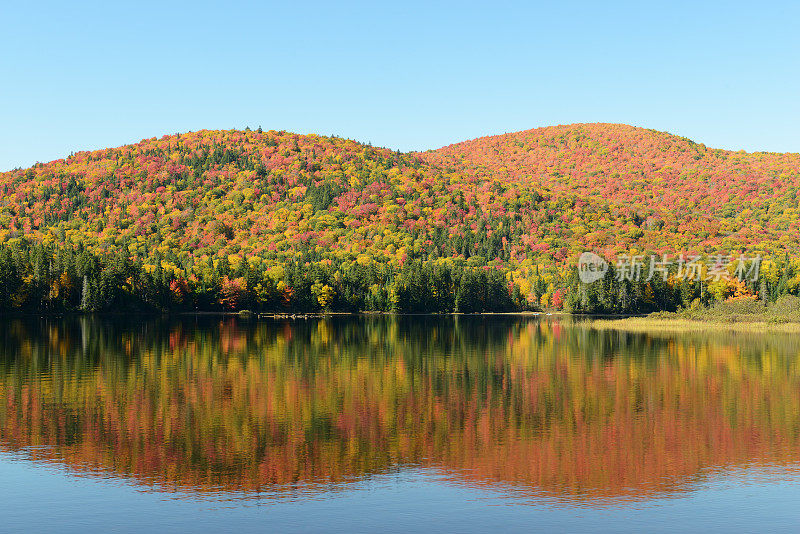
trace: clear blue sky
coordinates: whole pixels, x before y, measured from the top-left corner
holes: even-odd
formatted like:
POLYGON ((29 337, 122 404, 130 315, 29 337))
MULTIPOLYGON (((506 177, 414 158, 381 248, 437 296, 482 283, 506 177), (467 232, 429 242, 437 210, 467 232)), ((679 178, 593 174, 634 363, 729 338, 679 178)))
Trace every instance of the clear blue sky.
POLYGON ((62 157, 73 151, 126 144, 148 137, 199 129, 258 127, 339 135, 403 150, 426 149, 485 135, 574 122, 619 122, 666 130, 720 148, 800 152, 800 3, 670 2, 534 2, 476 4, 420 2, 367 3, 321 2, 240 3, 78 2, 4 2, 0 10, 0 171, 62 157))

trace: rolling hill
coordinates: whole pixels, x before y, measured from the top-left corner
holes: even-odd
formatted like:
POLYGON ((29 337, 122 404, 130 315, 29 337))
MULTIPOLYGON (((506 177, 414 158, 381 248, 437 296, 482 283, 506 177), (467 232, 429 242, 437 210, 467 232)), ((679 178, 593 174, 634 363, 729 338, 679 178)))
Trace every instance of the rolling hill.
MULTIPOLYGON (((798 188, 800 184, 800 154, 750 153, 713 149, 670 134, 618 124, 574 124, 482 138, 420 153, 401 153, 340 138, 271 131, 203 131, 153 138, 122 147, 72 154, 68 158, 0 174, 0 269, 4 270, 0 299, 6 308, 95 309, 146 303, 155 307, 438 311, 538 308, 588 308, 575 279, 575 258, 587 249, 609 257, 630 253, 758 254, 769 258, 764 271, 770 295, 797 291, 796 266, 788 257, 799 249, 798 188)), ((764 290, 731 282, 716 288, 674 282, 655 287, 653 283, 611 288, 592 298, 616 311, 670 308, 764 290), (622 291, 635 295, 617 306, 612 295, 622 291)))

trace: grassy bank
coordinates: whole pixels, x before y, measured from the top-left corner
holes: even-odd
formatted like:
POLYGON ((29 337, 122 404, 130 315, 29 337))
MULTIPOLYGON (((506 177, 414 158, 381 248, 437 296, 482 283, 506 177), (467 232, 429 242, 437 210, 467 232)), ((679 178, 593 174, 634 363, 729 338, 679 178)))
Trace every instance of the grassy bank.
POLYGON ((775 332, 800 333, 800 322, 791 323, 787 322, 783 323, 759 321, 745 322, 730 322, 703 320, 682 319, 677 317, 673 318, 650 317, 640 317, 620 319, 607 319, 595 320, 590 323, 591 328, 603 330, 621 330, 633 332, 675 332, 721 330, 741 332, 775 332))
POLYGON ((600 319, 590 322, 593 329, 613 329, 631 331, 659 331, 726 330, 746 332, 783 332, 800 333, 800 298, 788 294, 767 305, 760 301, 751 299, 720 302, 710 307, 694 308, 672 313, 668 312, 658 312, 645 317, 640 317, 617 319, 600 319))

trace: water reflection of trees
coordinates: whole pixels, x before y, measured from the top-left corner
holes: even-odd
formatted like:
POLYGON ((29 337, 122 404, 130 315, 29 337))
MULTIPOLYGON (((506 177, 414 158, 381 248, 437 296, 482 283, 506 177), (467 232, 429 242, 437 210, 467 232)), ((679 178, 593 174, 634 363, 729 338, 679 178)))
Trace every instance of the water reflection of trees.
POLYGON ((374 318, 250 323, 218 318, 139 322, 132 326, 90 319, 13 321, 3 325, 0 364, 0 441, 5 450, 24 450, 32 458, 63 463, 77 470, 111 472, 150 484, 194 490, 274 490, 300 483, 323 489, 333 482, 344 482, 411 463, 436 468, 459 482, 484 486, 511 485, 521 490, 570 498, 646 497, 663 491, 679 491, 707 468, 795 462, 800 458, 800 342, 795 337, 739 334, 658 336, 593 331, 581 325, 508 318, 374 318))

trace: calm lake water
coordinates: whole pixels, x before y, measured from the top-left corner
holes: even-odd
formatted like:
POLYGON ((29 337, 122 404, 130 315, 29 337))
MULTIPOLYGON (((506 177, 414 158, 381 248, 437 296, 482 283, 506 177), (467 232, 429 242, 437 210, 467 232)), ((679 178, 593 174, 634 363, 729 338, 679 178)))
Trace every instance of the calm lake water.
POLYGON ((404 531, 431 528, 447 531, 792 531, 800 531, 800 336, 782 334, 633 334, 594 331, 579 323, 514 317, 404 318, 344 318, 285 321, 208 318, 118 322, 87 318, 2 321, 0 329, 0 531, 90 532, 95 531, 404 531))

